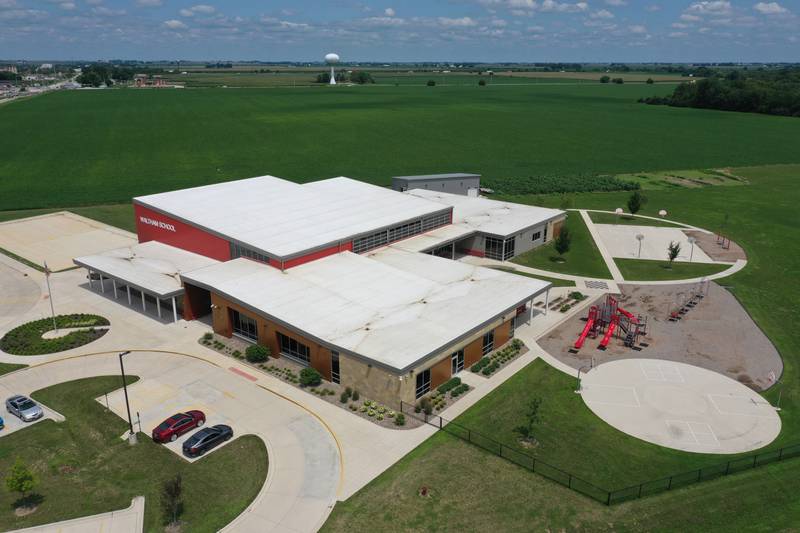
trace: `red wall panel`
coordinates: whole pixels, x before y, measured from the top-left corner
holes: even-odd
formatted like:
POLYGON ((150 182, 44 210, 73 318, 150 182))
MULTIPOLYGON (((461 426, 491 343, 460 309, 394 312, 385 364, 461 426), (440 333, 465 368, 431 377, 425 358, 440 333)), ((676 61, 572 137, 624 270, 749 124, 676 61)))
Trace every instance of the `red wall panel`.
POLYGON ((221 261, 226 261, 230 259, 230 247, 228 241, 197 228, 147 208, 138 204, 134 204, 137 231, 139 242, 141 243, 153 240, 205 256, 221 261))
MULTIPOLYGON (((325 257, 345 251, 352 251, 352 242, 348 242, 313 252, 306 255, 290 259, 284 262, 283 267, 286 269, 301 265, 325 257)), ((278 261, 274 263, 270 259, 270 265, 280 267, 280 262, 278 261)))

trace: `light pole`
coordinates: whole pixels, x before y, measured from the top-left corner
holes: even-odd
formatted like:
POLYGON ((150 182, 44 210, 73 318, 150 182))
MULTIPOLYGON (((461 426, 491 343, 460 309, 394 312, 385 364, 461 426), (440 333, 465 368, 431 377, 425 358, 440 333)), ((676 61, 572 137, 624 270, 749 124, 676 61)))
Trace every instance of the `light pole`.
POLYGON ((667 212, 666 210, 662 209, 658 213, 661 218, 662 218, 666 217, 668 213, 667 212))
POLYGON ((126 380, 123 361, 123 357, 132 352, 128 351, 123 352, 119 353, 119 359, 125 400, 127 413, 129 424, 129 443, 132 445, 136 443, 136 435, 133 430, 132 418, 131 415, 128 395, 127 390, 126 380))
POLYGON ((622 208, 616 208, 614 212, 617 218, 617 223, 619 220, 619 218, 624 212, 622 208))
POLYGON ((634 237, 638 240, 639 244, 638 252, 638 256, 639 260, 641 258, 641 254, 642 242, 645 238, 644 234, 640 233, 639 233, 634 237))
POLYGON ((689 262, 691 263, 692 262, 693 252, 694 245, 697 239, 693 236, 689 236, 688 238, 688 242, 689 242, 691 246, 690 253, 690 257, 689 262))

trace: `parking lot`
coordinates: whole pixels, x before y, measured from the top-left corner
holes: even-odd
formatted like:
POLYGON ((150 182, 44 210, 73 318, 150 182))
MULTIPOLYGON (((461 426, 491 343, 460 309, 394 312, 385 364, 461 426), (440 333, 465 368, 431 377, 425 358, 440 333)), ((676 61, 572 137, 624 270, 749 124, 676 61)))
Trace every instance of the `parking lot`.
POLYGON ((2 412, 2 416, 5 426, 0 432, 0 438, 20 430, 42 422, 43 420, 50 419, 60 423, 65 420, 64 416, 57 412, 38 402, 39 406, 43 409, 44 413, 43 417, 33 422, 23 422, 21 419, 7 411, 5 405, 5 399, 17 394, 17 391, 12 391, 1 385, 0 386, 0 399, 3 403, 2 412))

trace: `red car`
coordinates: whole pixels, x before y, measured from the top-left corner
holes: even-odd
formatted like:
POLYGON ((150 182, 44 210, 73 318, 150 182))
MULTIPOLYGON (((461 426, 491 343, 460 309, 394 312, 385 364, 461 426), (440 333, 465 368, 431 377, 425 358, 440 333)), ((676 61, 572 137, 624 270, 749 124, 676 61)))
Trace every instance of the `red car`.
POLYGON ((155 442, 163 443, 175 441, 180 436, 194 429, 203 425, 206 419, 204 413, 198 410, 191 410, 184 413, 178 413, 170 417, 156 427, 152 432, 152 437, 155 442))

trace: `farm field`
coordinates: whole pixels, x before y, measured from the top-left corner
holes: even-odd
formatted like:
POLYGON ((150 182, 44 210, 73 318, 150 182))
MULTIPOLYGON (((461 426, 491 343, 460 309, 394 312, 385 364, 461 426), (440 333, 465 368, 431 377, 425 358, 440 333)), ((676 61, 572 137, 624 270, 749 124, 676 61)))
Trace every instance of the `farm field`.
POLYGON ((0 210, 122 203, 137 195, 269 173, 301 182, 342 175, 386 185, 392 175, 458 171, 480 172, 490 181, 538 175, 613 174, 672 168, 711 168, 721 166, 800 162, 795 140, 800 136, 800 121, 789 118, 636 104, 638 97, 669 92, 669 85, 597 85, 538 85, 491 87, 328 87, 242 90, 225 89, 69 91, 40 96, 0 107, 0 122, 14 126, 15 134, 0 142, 0 210))
MULTIPOLYGON (((543 529, 636 531, 681 529, 678 524, 690 524, 705 531, 790 530, 800 521, 800 504, 790 488, 800 468, 800 460, 793 460, 609 508, 593 502, 447 434, 438 433, 350 499, 336 507, 326 526, 326 531, 363 531, 383 525, 415 531, 430 530, 455 531, 483 526, 505 531, 543 529), (433 496, 422 501, 416 493, 422 485, 430 487, 433 496), (373 503, 392 500, 395 504, 386 508, 373 503), (474 490, 476 480, 481 479, 481 491, 474 490)), ((785 368, 779 384, 763 394, 774 404, 781 394, 783 431, 769 449, 800 442, 798 359, 800 340, 786 324, 786 318, 800 313, 800 290, 793 281, 800 266, 800 258, 793 248, 800 235, 794 213, 800 197, 796 184, 800 174, 800 164, 735 169, 751 183, 746 187, 715 187, 652 191, 642 214, 653 216, 664 207, 674 219, 715 230, 728 213, 727 233, 747 250, 749 267, 723 281, 781 352, 785 368)), ((635 476, 649 477, 667 469, 690 470, 702 456, 680 453, 631 440, 598 421, 583 420, 576 405, 566 417, 558 400, 569 403, 564 387, 574 388, 574 381, 554 379, 537 381, 537 373, 544 372, 533 364, 473 407, 458 421, 479 426, 495 438, 502 438, 513 425, 524 401, 539 395, 543 396, 541 439, 545 444, 541 453, 563 454, 559 465, 591 468, 594 479, 610 481, 632 471, 625 467, 636 464, 635 476), (497 402, 502 389, 515 396, 515 402, 497 402)), ((623 204, 629 193, 593 193, 572 195, 576 207, 609 210, 623 204)), ((556 208, 563 200, 561 196, 508 197, 519 202, 533 198, 556 208)))
MULTIPOLYGON (((6 473, 17 457, 22 458, 41 482, 35 491, 42 499, 36 512, 21 518, 15 517, 12 504, 17 496, 5 490, 0 493, 0 528, 7 530, 127 508, 135 495, 146 496, 144 531, 158 531, 161 524, 159 497, 162 482, 179 472, 183 479, 186 530, 215 532, 237 516, 252 500, 263 485, 267 472, 266 461, 240 461, 241 457, 266 457, 266 451, 262 441, 255 436, 244 436, 192 465, 148 438, 141 438, 138 446, 132 447, 119 438, 128 425, 122 420, 93 399, 120 386, 119 376, 107 376, 67 382, 34 392, 33 398, 63 414, 67 420, 61 424, 47 420, 3 438, 0 444, 0 468, 6 473)), ((129 376, 131 383, 139 378, 129 376)))

